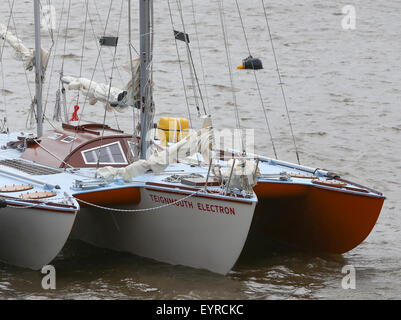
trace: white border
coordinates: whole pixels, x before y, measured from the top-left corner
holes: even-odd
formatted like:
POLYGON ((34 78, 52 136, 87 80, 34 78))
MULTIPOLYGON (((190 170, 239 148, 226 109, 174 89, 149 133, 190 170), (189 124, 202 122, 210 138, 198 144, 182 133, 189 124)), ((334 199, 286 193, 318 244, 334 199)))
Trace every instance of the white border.
POLYGON ((60 141, 64 143, 69 143, 67 144, 71 143, 76 140, 76 138, 72 136, 67 136, 62 139, 60 141), (72 140, 70 141, 66 141, 64 140, 68 138, 72 138, 72 140))
POLYGON ((57 140, 61 137, 65 135, 64 134, 58 133, 54 133, 46 137, 49 139, 53 140, 57 140), (57 134, 57 138, 56 136, 57 134))
POLYGON ((132 149, 131 145, 132 143, 133 147, 135 147, 134 142, 132 142, 128 140, 127 142, 128 148, 130 151, 131 155, 135 158, 135 155, 133 150, 132 149))
POLYGON ((111 145, 118 144, 120 150, 125 162, 99 162, 99 164, 121 165, 126 164, 127 166, 128 162, 124 152, 121 145, 120 141, 116 141, 111 143, 88 149, 81 151, 81 155, 86 165, 92 165, 97 164, 97 160, 96 162, 87 162, 86 158, 84 154, 85 152, 97 150, 97 149, 106 147, 111 145))

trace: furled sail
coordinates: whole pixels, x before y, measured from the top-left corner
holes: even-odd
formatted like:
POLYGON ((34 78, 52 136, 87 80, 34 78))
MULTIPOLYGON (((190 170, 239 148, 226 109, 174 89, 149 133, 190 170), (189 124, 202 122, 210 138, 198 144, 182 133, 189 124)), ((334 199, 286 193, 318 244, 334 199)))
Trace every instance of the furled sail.
POLYGON ((230 180, 230 186, 234 188, 239 188, 240 190, 242 185, 248 185, 253 188, 257 183, 257 178, 258 172, 257 165, 254 160, 244 159, 234 159, 230 159, 227 164, 227 167, 220 169, 218 174, 216 168, 214 170, 216 174, 221 175, 225 181, 230 180), (244 183, 243 178, 245 178, 248 180, 244 183))
MULTIPOLYGON (((16 59, 23 61, 24 66, 26 70, 32 71, 35 65, 35 51, 32 49, 28 49, 23 43, 23 42, 14 35, 9 31, 8 31, 6 26, 0 23, 0 36, 2 39, 7 41, 14 50, 16 59)), ((42 64, 44 70, 47 66, 49 55, 48 51, 43 49, 41 50, 42 64)))
POLYGON ((94 105, 99 101, 103 102, 113 107, 119 107, 115 110, 121 111, 125 107, 127 107, 125 100, 127 93, 126 91, 100 83, 91 80, 86 78, 81 78, 69 76, 65 76, 60 80, 64 83, 68 85, 68 90, 80 90, 84 95, 88 97, 90 105, 94 105))
MULTIPOLYGON (((70 76, 62 76, 61 81, 68 85, 68 90, 79 90, 86 96, 87 96, 91 105, 95 104, 99 101, 105 103, 107 110, 110 111, 112 106, 116 111, 123 112, 129 106, 136 106, 136 102, 139 98, 139 60, 135 59, 133 62, 133 74, 132 78, 128 83, 123 90, 105 84, 99 83, 89 79, 70 76)), ((122 67, 129 72, 131 72, 130 63, 126 63, 122 67)))
MULTIPOLYGON (((177 143, 172 145, 160 152, 155 153, 146 160, 139 160, 123 168, 107 167, 101 168, 97 170, 98 174, 108 181, 111 181, 120 176, 125 182, 129 182, 136 177, 146 173, 150 170, 154 173, 159 173, 165 170, 170 163, 187 158, 196 154, 200 153, 204 162, 209 163, 210 159, 215 158, 214 149, 214 136, 212 124, 210 116, 205 116, 202 129, 187 136, 177 143)), ((258 172, 257 165, 254 160, 241 158, 236 160, 232 159, 227 162, 227 166, 223 168, 215 167, 213 170, 216 176, 221 176, 224 181, 230 181, 230 187, 242 190, 245 185, 251 188, 256 185, 258 172)))

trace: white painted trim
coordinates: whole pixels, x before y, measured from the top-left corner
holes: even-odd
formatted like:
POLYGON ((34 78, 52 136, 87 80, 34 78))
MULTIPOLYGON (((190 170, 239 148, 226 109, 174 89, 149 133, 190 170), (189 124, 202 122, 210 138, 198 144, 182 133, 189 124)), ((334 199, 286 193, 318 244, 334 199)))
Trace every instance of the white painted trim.
POLYGON ((62 139, 60 141, 64 143, 69 143, 67 144, 71 143, 76 140, 76 138, 72 136, 67 136, 62 139), (70 141, 66 141, 64 140, 68 138, 72 138, 72 140, 70 141))
POLYGON ((128 164, 128 162, 125 155, 121 145, 120 141, 116 141, 111 143, 88 149, 81 151, 81 155, 85 163, 85 164, 90 165, 97 164, 97 160, 96 162, 89 162, 87 161, 85 156, 84 153, 91 151, 93 151, 98 150, 98 149, 107 147, 111 145, 118 144, 120 151, 123 157, 125 162, 99 162, 99 164, 114 165, 119 165, 128 164))
POLYGON ((57 140, 65 134, 58 133, 54 133, 50 135, 46 138, 53 140, 57 140))

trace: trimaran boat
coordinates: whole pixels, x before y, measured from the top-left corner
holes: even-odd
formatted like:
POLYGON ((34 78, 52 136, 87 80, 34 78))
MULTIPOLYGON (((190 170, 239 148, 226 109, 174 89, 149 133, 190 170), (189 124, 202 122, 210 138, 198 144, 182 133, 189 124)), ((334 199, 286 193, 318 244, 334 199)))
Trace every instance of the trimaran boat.
MULTIPOLYGON (((97 101, 105 102, 108 108, 137 107, 141 112, 139 133, 128 134, 102 123, 86 123, 80 121, 65 121, 60 128, 42 133, 41 89, 43 61, 46 54, 41 48, 39 25, 39 0, 35 0, 36 43, 35 58, 7 28, 1 35, 22 55, 27 66, 35 65, 36 75, 37 135, 16 133, 0 135, 3 147, 0 153, 0 184, 9 188, 16 178, 23 184, 33 184, 44 198, 38 207, 32 208, 32 201, 23 200, 23 191, 15 190, 10 197, 0 190, 4 205, 0 215, 0 260, 25 267, 36 268, 51 261, 68 238, 76 214, 64 215, 59 211, 78 211, 77 199, 82 205, 70 236, 98 246, 128 252, 164 262, 205 269, 222 274, 229 272, 241 253, 247 238, 273 238, 301 248, 333 253, 344 253, 356 247, 367 237, 376 222, 384 200, 381 193, 345 180, 330 172, 289 163, 262 156, 229 150, 215 150, 213 142, 213 130, 210 116, 205 116, 201 131, 182 134, 188 126, 184 119, 161 119, 158 128, 162 141, 151 141, 155 106, 152 97, 152 20, 153 0, 139 0, 140 28, 140 48, 139 61, 131 59, 132 78, 125 91, 82 78, 61 75, 60 81, 70 89, 80 89, 93 105, 97 101), (25 260, 25 253, 15 250, 33 243, 32 239, 45 236, 47 241, 37 242, 31 256, 41 256, 42 252, 53 251, 44 260, 25 260), (9 230, 23 230, 25 234, 4 232, 5 228, 9 230), (14 206, 27 207, 17 211, 14 206)), ((117 46, 117 37, 103 37, 100 41, 101 45, 117 46)))
MULTIPOLYGON (((59 129, 42 134, 41 81, 37 81, 36 103, 37 107, 37 136, 14 134, 2 135, 4 150, 1 154, 5 160, 1 164, 6 175, 15 171, 27 180, 41 178, 70 192, 82 205, 72 236, 95 245, 128 252, 166 262, 205 269, 222 274, 229 272, 238 258, 246 241, 257 200, 252 188, 256 181, 256 162, 240 157, 227 169, 220 163, 218 177, 211 173, 217 165, 212 158, 212 130, 210 117, 205 117, 202 130, 189 134, 178 143, 164 150, 154 150, 150 156, 149 130, 153 125, 154 104, 152 98, 150 66, 152 62, 151 43, 151 1, 140 1, 140 44, 141 58, 137 68, 137 80, 132 82, 132 87, 138 86, 139 104, 141 119, 140 146, 132 140, 132 136, 110 128, 105 124, 76 124, 66 123, 59 129), (208 164, 194 165, 176 161, 200 151, 208 164), (64 170, 49 169, 46 173, 39 171, 43 168, 63 168, 64 170), (172 180, 176 172, 186 174, 172 180), (123 167, 117 170, 105 164, 123 167), (118 174, 121 178, 114 179, 118 174)), ((14 252, 13 239, 7 239, 7 232, 0 241, 6 245, 0 255, 0 260, 37 269, 37 264, 27 264, 22 255, 9 260, 8 254, 14 252)), ((71 87, 77 84, 94 98, 101 99, 103 86, 91 82, 85 88, 85 80, 66 76, 60 79, 71 87)), ((37 79, 41 79, 43 52, 40 43, 40 32, 36 29, 35 67, 37 79)), ((21 42, 6 31, 2 35, 28 62, 32 52, 23 48, 21 42)), ((14 230, 25 224, 25 220, 8 220, 8 216, 0 215, 14 230)), ((34 230, 38 233, 54 232, 50 223, 34 230)), ((35 22, 39 27, 39 0, 35 0, 35 22)), ((108 101, 112 101, 111 88, 102 93, 108 101)), ((28 233, 17 241, 32 241, 33 235, 28 233)), ((48 243, 40 243, 35 252, 47 249, 48 243)), ((116 45, 116 39, 103 37, 104 45, 110 41, 116 45)), ((51 201, 53 194, 48 194, 46 201, 51 201)), ((66 240, 69 234, 64 232, 61 236, 66 240)), ((48 234, 50 244, 52 234, 48 234)), ((8 204, 4 210, 9 210, 8 204)))

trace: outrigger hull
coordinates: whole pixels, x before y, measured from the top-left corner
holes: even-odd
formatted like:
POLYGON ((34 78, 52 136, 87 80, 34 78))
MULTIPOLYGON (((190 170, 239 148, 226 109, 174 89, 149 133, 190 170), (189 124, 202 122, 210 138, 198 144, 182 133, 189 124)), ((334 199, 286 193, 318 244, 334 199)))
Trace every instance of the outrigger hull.
MULTIPOLYGON (((223 198, 217 195, 209 195, 199 194, 186 198, 195 191, 187 190, 178 191, 171 188, 156 186, 150 186, 141 188, 132 188, 121 192, 119 197, 115 197, 113 201, 105 201, 101 192, 86 193, 75 195, 77 199, 94 202, 111 207, 115 207, 122 203, 127 202, 124 198, 130 194, 132 203, 128 205, 118 206, 123 209, 143 209, 147 211, 136 213, 114 212, 83 206, 71 236, 96 246, 129 253, 175 265, 182 265, 207 270, 221 274, 227 274, 232 268, 240 255, 246 241, 253 216, 256 203, 256 199, 233 199, 223 198), (176 204, 171 203, 181 199, 186 199, 176 204)), ((111 200, 110 191, 106 191, 105 195, 111 200)))
POLYGON ((335 254, 340 254, 350 251, 362 243, 370 233, 375 225, 378 218, 385 198, 381 196, 368 195, 314 185, 282 183, 262 180, 254 189, 258 197, 259 201, 255 211, 255 215, 251 230, 260 235, 289 244, 302 249, 335 254))
POLYGON ((75 207, 62 205, 41 205, 29 203, 18 200, 6 199, 7 206, 0 209, 0 261, 15 266, 38 270, 52 261, 62 249, 70 234, 78 211, 78 203, 75 207))

